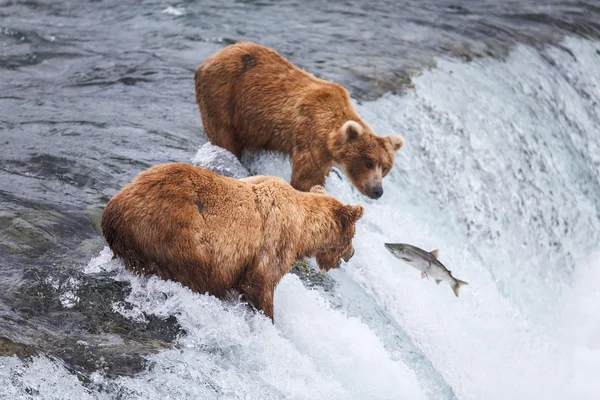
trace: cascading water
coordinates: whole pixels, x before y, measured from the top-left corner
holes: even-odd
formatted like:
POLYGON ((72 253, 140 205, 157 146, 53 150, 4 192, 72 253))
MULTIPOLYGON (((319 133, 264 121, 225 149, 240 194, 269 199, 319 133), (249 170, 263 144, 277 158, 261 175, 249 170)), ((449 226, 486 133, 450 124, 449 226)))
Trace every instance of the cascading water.
MULTIPOLYGON (((356 229, 354 258, 315 285, 288 273, 275 292, 275 324, 251 312, 236 299, 224 301, 194 293, 176 283, 137 277, 127 273, 106 247, 86 265, 77 268, 81 275, 61 284, 48 278, 49 285, 59 292, 64 310, 77 304, 84 279, 104 279, 131 289, 120 300, 110 301, 111 310, 141 327, 151 319, 175 318, 179 326, 178 338, 148 356, 140 372, 109 377, 103 367, 84 377, 57 356, 39 354, 26 361, 16 357, 0 357, 0 398, 249 399, 532 399, 600 398, 600 319, 598 315, 600 262, 600 44, 596 41, 567 37, 556 45, 541 46, 515 45, 503 59, 481 58, 468 63, 438 56, 433 67, 412 79, 413 88, 402 95, 389 93, 375 100, 356 102, 359 113, 379 134, 401 133, 408 143, 398 154, 395 167, 384 181, 385 196, 374 202, 359 195, 342 173, 332 173, 326 183, 327 192, 346 203, 364 204, 366 213, 356 229), (384 250, 383 242, 406 242, 429 250, 440 249, 440 260, 459 278, 468 282, 457 299, 445 282, 438 286, 384 250)), ((244 158, 242 167, 235 159, 206 144, 196 155, 177 149, 187 160, 229 175, 266 174, 290 178, 290 163, 279 155, 261 154, 244 158)), ((111 332, 102 335, 107 345, 128 345, 127 339, 111 332)), ((82 352, 94 345, 83 340, 76 342, 82 352)))

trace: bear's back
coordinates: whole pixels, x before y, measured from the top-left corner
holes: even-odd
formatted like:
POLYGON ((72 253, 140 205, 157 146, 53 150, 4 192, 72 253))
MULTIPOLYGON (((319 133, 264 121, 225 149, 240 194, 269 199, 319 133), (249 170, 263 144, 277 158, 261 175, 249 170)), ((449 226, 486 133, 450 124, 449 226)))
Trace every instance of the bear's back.
POLYGON ((254 248, 260 245, 260 233, 261 221, 250 186, 237 180, 218 175, 208 170, 181 163, 175 163, 156 166, 140 174, 109 202, 102 215, 102 231, 109 245, 117 257, 122 258, 129 269, 148 274, 156 274, 167 279, 199 269, 205 271, 216 265, 234 265, 244 261, 250 252, 241 250, 254 248))

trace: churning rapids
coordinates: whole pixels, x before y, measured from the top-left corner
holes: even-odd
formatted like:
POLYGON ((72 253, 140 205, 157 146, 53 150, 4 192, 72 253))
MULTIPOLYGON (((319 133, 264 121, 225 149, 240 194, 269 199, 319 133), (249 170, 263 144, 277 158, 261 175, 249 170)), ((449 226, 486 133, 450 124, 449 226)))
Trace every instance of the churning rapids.
POLYGON ((62 399, 600 399, 600 151, 600 8, 592 2, 571 1, 474 2, 465 0, 409 2, 217 1, 172 3, 100 1, 0 1, 0 398, 62 399), (193 293, 177 283, 132 276, 112 256, 99 233, 98 220, 106 201, 139 172, 160 162, 187 161, 227 174, 270 174, 290 179, 289 161, 271 153, 245 157, 242 165, 221 150, 206 144, 193 94, 193 71, 207 55, 241 38, 272 47, 309 72, 342 83, 351 91, 360 114, 379 134, 400 133, 407 140, 377 202, 361 197, 342 174, 332 173, 325 184, 329 193, 346 203, 367 205, 357 229, 354 259, 326 276, 316 273, 313 262, 284 277, 275 293, 275 325, 232 299, 225 301, 193 293), (386 252, 383 242, 404 242, 440 251, 440 260, 468 284, 456 299, 446 284, 437 286, 386 252))

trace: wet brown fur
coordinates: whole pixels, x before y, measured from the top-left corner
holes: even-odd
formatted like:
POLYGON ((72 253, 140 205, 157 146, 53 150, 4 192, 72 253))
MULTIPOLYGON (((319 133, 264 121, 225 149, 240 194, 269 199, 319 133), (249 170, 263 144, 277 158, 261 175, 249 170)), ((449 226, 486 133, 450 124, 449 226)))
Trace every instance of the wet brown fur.
POLYGON ((363 214, 362 206, 346 206, 324 193, 322 187, 316 187, 309 193, 299 192, 279 178, 259 176, 238 180, 221 176, 208 170, 181 163, 159 165, 143 172, 111 199, 102 215, 102 231, 114 255, 123 260, 128 270, 147 275, 154 274, 164 279, 177 281, 197 292, 223 297, 229 289, 238 289, 249 302, 273 319, 273 294, 276 285, 290 269, 293 261, 300 257, 316 257, 320 268, 326 271, 339 265, 340 258, 351 256, 354 251, 352 245, 356 222, 363 214))
POLYGON ((348 91, 341 85, 319 79, 293 65, 271 49, 248 42, 238 42, 209 57, 200 65, 195 74, 196 101, 199 107, 205 132, 211 142, 228 150, 240 158, 245 150, 264 149, 280 152, 291 156, 292 166, 291 185, 298 190, 307 191, 314 185, 323 185, 333 165, 339 165, 361 193, 371 196, 373 190, 393 167, 396 151, 402 147, 404 140, 398 135, 383 137, 376 136, 366 122, 361 119, 351 103, 348 91), (355 121, 359 129, 341 129, 347 121, 355 121))

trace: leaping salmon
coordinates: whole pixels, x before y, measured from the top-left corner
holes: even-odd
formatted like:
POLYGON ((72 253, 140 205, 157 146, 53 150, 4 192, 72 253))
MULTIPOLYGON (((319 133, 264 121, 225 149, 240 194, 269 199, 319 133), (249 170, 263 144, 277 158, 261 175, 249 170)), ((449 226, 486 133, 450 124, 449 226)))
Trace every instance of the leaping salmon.
POLYGON ((458 297, 460 287, 468 284, 467 282, 454 278, 451 273, 438 259, 438 249, 428 252, 412 245, 399 243, 385 243, 385 247, 397 258, 405 262, 421 272, 422 279, 431 276, 439 286, 440 281, 448 282, 454 293, 458 297))

